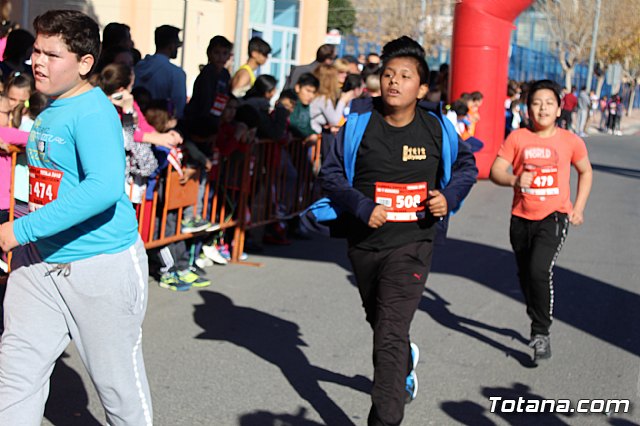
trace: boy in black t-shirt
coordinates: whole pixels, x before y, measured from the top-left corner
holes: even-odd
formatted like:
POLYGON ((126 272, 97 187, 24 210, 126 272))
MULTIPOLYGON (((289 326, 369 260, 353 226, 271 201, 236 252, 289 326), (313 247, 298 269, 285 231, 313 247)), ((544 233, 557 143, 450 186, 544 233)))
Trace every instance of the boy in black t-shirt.
POLYGON ((477 172, 474 158, 466 144, 459 140, 452 124, 441 116, 438 105, 417 104, 427 93, 428 69, 423 48, 415 41, 405 36, 385 45, 382 57, 381 98, 354 100, 346 123, 337 135, 335 143, 320 172, 321 183, 332 203, 343 211, 340 221, 344 221, 349 248, 348 252, 368 321, 373 329, 374 384, 371 395, 372 405, 368 419, 368 425, 400 425, 404 415, 404 404, 414 399, 417 392, 417 378, 414 371, 418 361, 418 347, 409 340, 410 325, 421 298, 430 268, 437 223, 446 225, 449 213, 456 211, 476 180, 477 172))

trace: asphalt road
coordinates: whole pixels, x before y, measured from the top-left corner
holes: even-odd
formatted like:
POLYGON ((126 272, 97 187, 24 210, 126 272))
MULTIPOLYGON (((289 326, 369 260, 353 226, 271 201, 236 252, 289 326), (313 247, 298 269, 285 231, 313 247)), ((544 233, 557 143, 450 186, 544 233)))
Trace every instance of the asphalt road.
MULTIPOLYGON (((553 360, 537 367, 530 362, 531 350, 527 347, 528 321, 516 279, 514 262, 507 237, 511 191, 482 180, 474 189, 461 211, 453 220, 447 245, 439 247, 421 304, 413 322, 411 339, 421 346, 419 397, 407 407, 404 425, 640 425, 640 258, 637 246, 640 239, 640 140, 636 137, 591 136, 587 141, 595 171, 594 186, 583 227, 572 228, 555 270, 556 309, 552 335, 553 360), (630 414, 490 413, 491 396, 506 400, 567 399, 575 405, 579 399, 631 399, 630 414)), ((213 286, 178 294, 151 284, 149 307, 145 324, 144 350, 153 397, 155 425, 365 425, 369 407, 371 332, 364 319, 342 241, 316 238, 286 247, 272 247, 250 259, 265 263, 261 268, 233 265, 208 268, 213 286)), ((83 425, 104 424, 103 410, 74 348, 70 347, 54 371, 44 425, 83 425)))

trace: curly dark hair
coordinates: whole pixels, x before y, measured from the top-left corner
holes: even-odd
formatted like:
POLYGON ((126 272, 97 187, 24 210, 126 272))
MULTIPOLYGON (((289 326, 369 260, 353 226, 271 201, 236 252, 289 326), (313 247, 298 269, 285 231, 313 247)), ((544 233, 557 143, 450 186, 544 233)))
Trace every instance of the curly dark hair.
POLYGON ((68 48, 70 52, 75 53, 79 59, 88 54, 94 57, 94 69, 100 55, 100 32, 98 24, 90 17, 81 12, 73 10, 50 10, 35 18, 33 23, 34 29, 38 35, 53 36, 60 36, 68 48))

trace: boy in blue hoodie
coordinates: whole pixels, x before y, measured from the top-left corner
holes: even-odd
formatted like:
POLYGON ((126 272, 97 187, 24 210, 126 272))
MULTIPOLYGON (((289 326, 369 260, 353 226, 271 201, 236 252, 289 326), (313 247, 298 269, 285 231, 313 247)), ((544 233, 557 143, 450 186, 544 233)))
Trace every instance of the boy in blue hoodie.
POLYGON ((441 116, 439 106, 419 102, 428 92, 427 84, 429 72, 423 48, 415 41, 405 36, 384 45, 381 81, 381 98, 354 100, 346 123, 338 134, 334 145, 320 172, 322 187, 330 199, 343 213, 339 219, 345 226, 349 255, 367 318, 373 330, 374 382, 371 395, 372 405, 368 419, 368 425, 400 425, 404 415, 404 405, 415 398, 417 391, 417 378, 415 372, 419 354, 418 347, 409 340, 410 324, 419 304, 431 264, 437 223, 446 226, 449 213, 456 211, 476 180, 477 172, 474 158, 466 144, 459 139, 451 123, 441 116))

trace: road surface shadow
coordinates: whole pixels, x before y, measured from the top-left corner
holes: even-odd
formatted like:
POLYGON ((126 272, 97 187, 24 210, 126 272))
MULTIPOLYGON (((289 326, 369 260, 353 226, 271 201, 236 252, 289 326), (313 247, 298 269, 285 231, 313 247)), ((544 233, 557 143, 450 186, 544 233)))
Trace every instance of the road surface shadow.
MULTIPOLYGON (((640 295, 556 265, 554 269, 554 319, 570 325, 590 335, 620 348, 636 356, 640 356, 640 340, 634 337, 640 335, 640 315, 637 308, 640 304, 640 295)), ((524 304, 517 280, 515 261, 511 251, 489 246, 484 244, 455 239, 448 239, 446 244, 435 251, 432 272, 461 276, 519 301, 524 304)), ((524 305, 521 315, 526 316, 524 305)))
POLYGON ((322 424, 305 418, 306 416, 306 408, 300 407, 299 411, 294 415, 285 413, 281 414, 277 414, 265 411, 257 411, 243 415, 239 420, 239 426, 322 426, 322 424))
MULTIPOLYGON (((640 335, 640 315, 637 308, 640 304, 640 295, 618 287, 614 285, 556 265, 554 269, 554 287, 555 301, 554 318, 632 354, 640 357, 640 340, 633 337, 640 335)), ((475 242, 449 238, 445 244, 436 247, 431 272, 463 277, 523 303, 522 315, 526 318, 524 303, 518 283, 514 257, 511 251, 475 242)), ((265 246, 264 256, 280 257, 337 263, 347 271, 351 269, 346 254, 346 245, 344 241, 315 235, 312 240, 294 242, 291 246, 265 246)))
POLYGON ((592 168, 597 171, 608 173, 620 176, 633 178, 640 179, 640 170, 638 169, 623 168, 619 167, 592 163, 592 168))
MULTIPOLYGON (((540 425, 553 426, 569 425, 555 413, 534 413, 528 412, 522 413, 512 412, 511 406, 514 406, 513 412, 517 407, 517 401, 521 398, 526 401, 541 400, 546 399, 539 395, 532 393, 529 386, 519 383, 513 383, 510 388, 486 387, 481 388, 481 393, 487 400, 486 408, 472 401, 446 401, 440 404, 441 409, 453 419, 462 424, 470 426, 489 426, 498 424, 490 418, 496 415, 509 425, 526 426, 536 426, 540 425), (501 398, 495 402, 495 412, 491 414, 490 410, 492 403, 491 398, 497 397, 501 398), (505 400, 516 401, 516 405, 509 403, 501 406, 505 400), (500 407, 507 412, 500 412, 500 407)), ((528 407, 526 402, 521 407, 528 407)))
POLYGON ((504 335, 525 345, 529 342, 522 335, 511 329, 495 327, 472 319, 460 316, 452 312, 449 307, 450 303, 443 298, 437 293, 431 289, 427 288, 424 293, 418 309, 423 311, 429 315, 435 321, 441 325, 454 331, 464 334, 488 345, 496 349, 501 352, 507 357, 513 358, 524 367, 529 368, 535 368, 536 364, 532 360, 530 354, 508 347, 473 328, 477 328, 491 333, 504 335))
POLYGON ((199 291, 204 303, 195 306, 194 320, 204 331, 196 338, 225 341, 246 349, 268 362, 279 368, 284 376, 296 392, 313 407, 326 424, 350 425, 354 423, 320 386, 320 382, 330 382, 346 386, 368 394, 371 387, 371 381, 363 376, 348 377, 310 364, 300 346, 307 346, 300 336, 299 326, 294 323, 255 309, 235 305, 232 300, 221 294, 210 291, 199 291))
POLYGON ((53 425, 62 426, 98 426, 104 423, 97 420, 88 410, 89 399, 81 377, 76 371, 68 366, 64 360, 70 356, 64 352, 56 363, 50 382, 50 390, 48 399, 45 408, 44 417, 50 421, 53 425))

